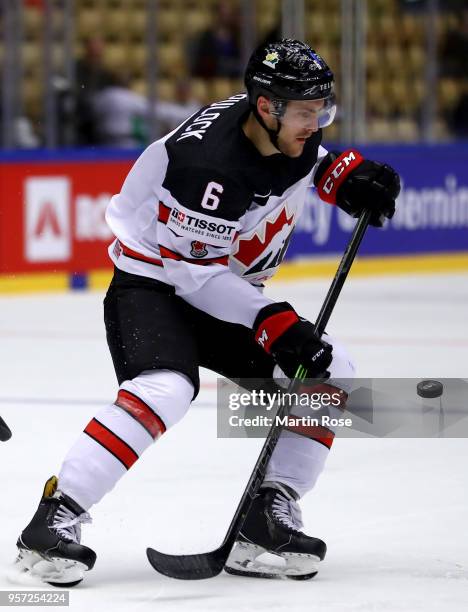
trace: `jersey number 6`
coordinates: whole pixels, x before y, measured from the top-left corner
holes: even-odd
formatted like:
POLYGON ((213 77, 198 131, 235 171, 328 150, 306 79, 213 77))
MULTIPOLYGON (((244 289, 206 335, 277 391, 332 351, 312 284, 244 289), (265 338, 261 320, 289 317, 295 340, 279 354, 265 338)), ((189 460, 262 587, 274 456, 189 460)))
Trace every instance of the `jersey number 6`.
POLYGON ((223 193, 224 187, 220 184, 213 181, 209 182, 206 189, 202 200, 201 205, 204 209, 214 210, 218 207, 220 200, 216 193, 220 194, 223 193))

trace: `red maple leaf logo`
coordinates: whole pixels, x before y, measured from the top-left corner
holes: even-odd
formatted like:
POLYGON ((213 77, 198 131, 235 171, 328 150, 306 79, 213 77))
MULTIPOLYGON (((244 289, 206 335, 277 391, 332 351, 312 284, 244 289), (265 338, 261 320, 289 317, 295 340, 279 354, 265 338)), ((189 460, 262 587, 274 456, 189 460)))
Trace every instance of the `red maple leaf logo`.
POLYGON ((253 263, 271 241, 275 235, 281 231, 285 225, 291 226, 294 217, 294 213, 288 218, 285 207, 284 206, 275 220, 263 222, 259 230, 254 233, 252 237, 240 239, 238 250, 234 257, 243 264, 248 267, 253 263))

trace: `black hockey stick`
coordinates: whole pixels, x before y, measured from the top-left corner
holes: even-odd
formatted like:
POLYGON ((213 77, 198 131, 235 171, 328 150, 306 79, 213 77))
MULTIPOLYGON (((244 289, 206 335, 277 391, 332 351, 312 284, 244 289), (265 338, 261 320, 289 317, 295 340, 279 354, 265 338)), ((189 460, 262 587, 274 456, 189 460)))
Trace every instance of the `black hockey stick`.
MULTIPOLYGON (((147 558, 155 570, 164 575, 175 578, 188 580, 209 578, 218 575, 222 570, 234 545, 246 516, 263 480, 269 460, 277 443, 283 427, 277 424, 278 420, 287 414, 286 401, 279 408, 274 421, 237 508, 223 542, 219 548, 206 553, 183 555, 174 555, 162 553, 151 548, 147 548, 147 558)), ((315 325, 319 338, 323 334, 351 267, 370 220, 371 211, 367 210, 362 213, 356 225, 316 321, 315 325)), ((293 394, 308 373, 300 366, 294 380, 292 380, 287 392, 293 394)))
POLYGON ((0 418, 0 441, 6 441, 10 439, 12 435, 12 433, 10 429, 1 416, 0 418))

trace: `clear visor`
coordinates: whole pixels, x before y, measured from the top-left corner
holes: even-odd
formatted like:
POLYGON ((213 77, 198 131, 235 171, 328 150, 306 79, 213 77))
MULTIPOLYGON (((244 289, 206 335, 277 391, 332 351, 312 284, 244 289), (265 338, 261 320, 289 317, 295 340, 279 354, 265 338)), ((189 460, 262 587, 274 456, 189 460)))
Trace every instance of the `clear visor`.
POLYGON ((336 112, 336 100, 334 95, 331 95, 326 98, 314 100, 295 100, 291 101, 279 100, 274 100, 270 101, 270 113, 278 118, 281 123, 296 130, 315 130, 329 126, 333 122, 336 112))

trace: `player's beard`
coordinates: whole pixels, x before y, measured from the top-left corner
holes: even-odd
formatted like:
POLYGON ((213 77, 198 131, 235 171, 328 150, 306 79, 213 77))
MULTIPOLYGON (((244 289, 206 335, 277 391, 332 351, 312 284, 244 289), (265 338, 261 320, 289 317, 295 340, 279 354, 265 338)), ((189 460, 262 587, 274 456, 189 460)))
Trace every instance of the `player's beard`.
POLYGON ((281 152, 289 157, 295 158, 300 156, 303 152, 305 143, 310 134, 300 134, 292 136, 292 135, 286 138, 282 137, 281 132, 278 139, 278 142, 281 152))

